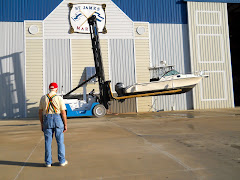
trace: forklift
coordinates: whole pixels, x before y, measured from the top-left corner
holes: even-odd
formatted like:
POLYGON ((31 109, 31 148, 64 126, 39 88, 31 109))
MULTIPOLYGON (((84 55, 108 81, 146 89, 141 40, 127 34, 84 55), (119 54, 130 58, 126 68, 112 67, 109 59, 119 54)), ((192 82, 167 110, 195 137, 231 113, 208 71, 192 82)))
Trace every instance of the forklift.
POLYGON ((117 100, 122 102, 126 99, 140 97, 152 96, 165 95, 177 94, 184 93, 182 89, 178 89, 164 90, 153 92, 145 92, 133 94, 131 93, 123 93, 124 89, 122 82, 115 85, 115 89, 117 93, 117 96, 114 96, 111 88, 110 81, 106 81, 104 71, 101 52, 98 32, 97 21, 96 16, 92 15, 88 20, 92 45, 95 67, 95 74, 66 94, 63 97, 67 110, 67 117, 81 117, 88 116, 103 117, 106 113, 106 112, 109 107, 111 100, 117 100), (84 93, 83 97, 76 97, 75 95, 71 95, 72 92, 85 85, 89 82, 95 78, 97 78, 98 83, 99 87, 99 93, 97 96, 94 92, 94 88, 88 95, 84 93))
POLYGON ((109 105, 110 97, 108 94, 109 87, 109 83, 105 81, 105 76, 104 72, 101 52, 100 47, 98 31, 96 16, 92 15, 88 20, 91 38, 92 43, 93 57, 94 55, 95 71, 96 73, 85 81, 69 92, 63 96, 64 101, 67 109, 66 111, 67 113, 67 117, 81 117, 88 116, 103 117, 106 113, 106 109, 108 109, 109 105), (87 99, 81 98, 76 98, 76 96, 71 95, 72 92, 85 85, 89 82, 95 78, 97 78, 99 86, 99 95, 95 95, 94 92, 94 88, 88 95, 84 94, 85 98, 87 99))

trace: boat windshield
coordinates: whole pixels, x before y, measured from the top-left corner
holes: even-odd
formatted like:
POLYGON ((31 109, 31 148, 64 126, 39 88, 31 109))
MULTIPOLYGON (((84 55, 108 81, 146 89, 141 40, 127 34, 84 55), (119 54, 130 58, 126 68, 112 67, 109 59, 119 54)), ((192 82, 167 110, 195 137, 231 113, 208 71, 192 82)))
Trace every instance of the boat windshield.
POLYGON ((181 74, 175 70, 170 70, 172 71, 169 71, 163 75, 163 77, 168 76, 181 74))

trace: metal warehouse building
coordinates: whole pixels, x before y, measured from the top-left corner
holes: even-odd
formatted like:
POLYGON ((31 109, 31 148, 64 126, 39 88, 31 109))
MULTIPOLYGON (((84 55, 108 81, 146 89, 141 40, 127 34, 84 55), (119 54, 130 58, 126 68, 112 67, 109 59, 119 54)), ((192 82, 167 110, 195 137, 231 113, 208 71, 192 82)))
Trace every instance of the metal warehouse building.
MULTIPOLYGON (((7 1, 1 0, 0 13, 0 112, 0 118, 29 117, 37 116, 39 100, 42 95, 48 92, 48 84, 53 81, 58 82, 61 93, 66 93, 82 82, 86 80, 86 67, 94 67, 91 42, 89 34, 76 33, 70 34, 69 11, 68 3, 77 4, 81 3, 96 4, 106 4, 106 34, 100 34, 100 42, 106 79, 111 80, 112 90, 117 82, 122 82, 127 85, 144 82, 149 82, 150 76, 149 67, 159 66, 161 61, 165 61, 171 65, 175 65, 175 69, 183 73, 189 73, 204 70, 209 77, 203 80, 190 92, 178 95, 137 98, 129 99, 122 103, 116 101, 112 102, 109 111, 113 113, 140 112, 167 110, 207 109, 212 108, 232 108, 239 103, 237 90, 239 85, 238 58, 239 46, 238 39, 239 35, 240 0, 50 0, 13 0, 7 1)), ((88 84, 86 88, 79 89, 77 93, 98 89, 98 84, 88 84)))

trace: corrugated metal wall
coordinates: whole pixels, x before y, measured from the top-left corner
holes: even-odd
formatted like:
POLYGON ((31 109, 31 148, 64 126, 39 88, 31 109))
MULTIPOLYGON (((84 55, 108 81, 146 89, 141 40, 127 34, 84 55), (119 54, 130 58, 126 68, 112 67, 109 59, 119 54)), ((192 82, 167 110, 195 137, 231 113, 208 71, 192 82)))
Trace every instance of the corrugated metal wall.
MULTIPOLYGON (((159 66, 161 61, 165 61, 169 65, 174 65, 175 69, 181 73, 185 74, 191 72, 190 63, 190 57, 188 31, 188 26, 184 24, 150 24, 151 34, 151 43, 152 51, 151 49, 152 61, 152 66, 159 66)), ((162 96, 158 96, 153 98, 153 108, 155 111, 162 110, 172 110, 172 108, 176 110, 181 110, 192 109, 193 105, 192 104, 192 97, 191 92, 179 95, 162 96)))
POLYGON ((72 4, 83 3, 107 4, 106 5, 106 22, 107 34, 99 34, 100 38, 101 39, 105 39, 112 38, 116 39, 125 38, 123 39, 129 38, 133 38, 133 25, 132 20, 127 17, 112 1, 108 0, 90 0, 92 1, 86 0, 80 0, 82 1, 74 0, 64 0, 44 21, 44 29, 45 37, 49 39, 57 38, 62 39, 62 38, 66 39, 70 38, 79 39, 90 39, 90 35, 88 34, 77 34, 79 33, 70 34, 68 33, 70 28, 69 21, 69 15, 70 9, 69 11, 68 3, 74 3, 72 4))
POLYGON ((227 108, 234 107, 233 92, 232 78, 231 65, 230 50, 229 39, 228 22, 227 5, 226 3, 208 3, 192 2, 188 2, 189 26, 189 30, 191 53, 191 62, 192 70, 195 71, 205 70, 210 77, 202 80, 199 85, 195 87, 193 92, 194 108, 197 109, 220 108, 227 108))
MULTIPOLYGON (((112 89, 112 91, 115 91, 115 84, 119 82, 122 82, 126 86, 134 84, 136 82, 135 73, 135 68, 134 47, 134 40, 132 39, 110 39, 109 42, 109 53, 110 57, 109 59, 110 67, 109 72, 110 70, 110 77, 112 89)), ((118 102, 117 100, 111 101, 111 104, 109 110, 110 113, 119 113, 136 112, 136 98, 131 98, 133 99, 128 99, 123 102, 118 102)))
POLYGON ((130 39, 111 39, 109 40, 110 62, 110 68, 111 80, 112 90, 115 91, 115 84, 119 82, 122 82, 126 86, 136 83, 135 72, 135 68, 134 47, 134 40, 130 39))
POLYGON ((25 99, 25 69, 24 67, 25 63, 24 40, 24 24, 17 22, 0 22, 0 27, 1 31, 0 36, 0 90, 0 119, 7 118, 25 117, 25 106, 26 108, 25 99))
POLYGON ((48 87, 51 82, 55 82, 58 84, 59 88, 58 94, 63 92, 64 94, 70 91, 71 89, 71 57, 70 44, 70 40, 68 39, 62 39, 58 40, 54 39, 46 39, 45 42, 45 79, 44 84, 45 82, 45 93, 49 92, 48 87))

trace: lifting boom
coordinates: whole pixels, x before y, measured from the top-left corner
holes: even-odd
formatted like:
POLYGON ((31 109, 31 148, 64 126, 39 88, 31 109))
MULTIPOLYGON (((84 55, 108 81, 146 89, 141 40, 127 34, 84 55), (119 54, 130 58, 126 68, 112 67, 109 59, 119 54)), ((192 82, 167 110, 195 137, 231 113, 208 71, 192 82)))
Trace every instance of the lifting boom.
POLYGON ((107 110, 109 105, 108 102, 110 101, 109 90, 109 84, 106 80, 105 82, 105 77, 102 59, 101 51, 100 47, 98 30, 96 18, 96 16, 92 15, 88 20, 90 31, 91 39, 92 43, 92 47, 94 59, 96 74, 91 77, 85 81, 63 96, 65 98, 66 98, 73 92, 87 83, 92 79, 96 77, 97 77, 99 85, 99 91, 100 95, 99 99, 99 103, 104 105, 107 110))

